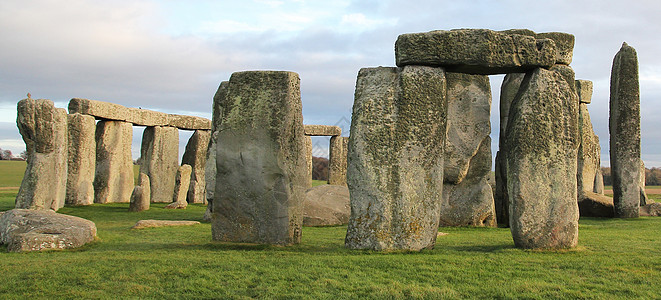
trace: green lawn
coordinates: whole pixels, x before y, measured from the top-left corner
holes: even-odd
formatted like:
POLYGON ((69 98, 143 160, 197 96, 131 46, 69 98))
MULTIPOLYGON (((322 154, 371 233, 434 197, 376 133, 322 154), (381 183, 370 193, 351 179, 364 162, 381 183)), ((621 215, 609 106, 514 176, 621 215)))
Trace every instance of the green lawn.
POLYGON ((22 161, 14 161, 0 160, 0 187, 20 187, 21 183, 26 167, 26 162, 22 161))

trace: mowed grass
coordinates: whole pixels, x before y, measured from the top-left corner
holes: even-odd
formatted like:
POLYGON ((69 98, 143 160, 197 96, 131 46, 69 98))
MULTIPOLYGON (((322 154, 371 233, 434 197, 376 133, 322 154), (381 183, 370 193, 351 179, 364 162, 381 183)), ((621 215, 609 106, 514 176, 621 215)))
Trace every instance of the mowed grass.
MULTIPOLYGON (((186 210, 165 210, 163 204, 152 204, 150 211, 128 213, 128 203, 63 208, 59 212, 94 220, 98 229, 98 240, 79 249, 36 253, 6 253, 4 246, 0 246, 0 271, 3 275, 0 291, 1 299, 50 298, 218 298, 237 299, 260 298, 295 299, 334 299, 357 298, 385 299, 414 298, 440 299, 447 298, 516 298, 539 299, 548 298, 645 299, 660 298, 661 291, 661 218, 617 219, 586 218, 580 220, 580 241, 577 249, 562 251, 534 251, 515 249, 508 228, 440 228, 446 235, 439 237, 435 248, 417 253, 384 253, 344 249, 345 226, 316 228, 304 226, 302 244, 286 247, 212 242, 210 224, 202 221, 205 206, 190 204, 186 210), (196 220, 203 223, 195 226, 131 230, 131 226, 141 219, 196 220)), ((17 190, 0 190, 0 211, 12 209, 17 190)))

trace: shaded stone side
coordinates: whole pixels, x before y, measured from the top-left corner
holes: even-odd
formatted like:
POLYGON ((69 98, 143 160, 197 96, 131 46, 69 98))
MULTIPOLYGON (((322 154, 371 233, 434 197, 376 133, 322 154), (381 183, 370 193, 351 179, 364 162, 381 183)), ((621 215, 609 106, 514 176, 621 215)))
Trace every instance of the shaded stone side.
POLYGON ((151 202, 171 202, 173 196, 177 171, 179 167, 179 136, 178 129, 173 127, 165 127, 156 126, 145 128, 142 139, 141 152, 140 172, 148 175, 150 179, 151 191, 151 202))
POLYGON ((203 218, 207 221, 211 221, 211 215, 213 208, 213 204, 212 204, 215 192, 216 184, 216 144, 218 133, 218 129, 222 120, 222 116, 223 108, 226 104, 227 87, 229 83, 228 81, 224 81, 219 84, 218 89, 214 95, 212 105, 212 126, 210 138, 208 146, 206 163, 205 166, 205 180, 206 184, 205 187, 206 193, 207 209, 203 218))
POLYGON ((65 205, 68 154, 67 115, 64 109, 55 108, 52 101, 45 99, 23 99, 17 103, 17 126, 26 145, 27 159, 27 165, 21 185, 16 198, 15 207, 21 209, 48 209, 57 210, 65 205))
POLYGON ((186 200, 189 188, 192 169, 191 165, 183 164, 178 169, 176 177, 173 198, 173 202, 165 207, 167 209, 185 209, 189 203, 186 200))
POLYGON ((130 198, 134 185, 133 164, 131 150, 133 130, 130 123, 119 121, 102 121, 97 122, 95 135, 96 137, 96 162, 94 183, 95 197, 94 203, 130 202, 130 198))
POLYGON ((278 71, 250 71, 232 74, 227 89, 226 100, 218 133, 216 151, 217 158, 216 189, 213 201, 212 224, 212 238, 219 241, 242 242, 287 245, 300 243, 303 218, 302 211, 307 181, 306 176, 305 141, 300 93, 300 81, 297 73, 278 71))
POLYGON ((515 245, 520 248, 565 248, 577 246, 578 241, 578 223, 579 213, 577 199, 577 155, 579 144, 578 119, 578 98, 574 89, 575 85, 571 67, 556 66, 550 70, 540 68, 527 74, 522 82, 521 89, 512 103, 507 126, 506 139, 507 182, 508 186, 510 227, 515 245))
POLYGON ((650 201, 647 195, 645 190, 645 186, 646 174, 645 175, 646 170, 645 165, 643 160, 641 158, 640 163, 640 170, 641 174, 640 179, 640 205, 641 207, 646 205, 651 202, 650 201))
POLYGON ((207 130, 196 130, 187 143, 182 159, 182 165, 185 164, 190 165, 192 169, 190 180, 190 185, 187 194, 187 203, 201 203, 206 204, 206 174, 205 170, 209 143, 211 136, 211 131, 207 130))
POLYGON ((65 203, 68 205, 89 205, 94 203, 94 188, 93 184, 95 172, 96 158, 96 144, 95 139, 96 123, 94 117, 76 113, 68 115, 68 171, 66 195, 65 203))
POLYGON ((137 185, 135 186, 131 195, 129 210, 131 212, 137 212, 147 210, 150 208, 150 201, 151 197, 150 182, 149 177, 143 173, 139 173, 137 185))
POLYGON ((609 121, 610 143, 610 157, 615 216, 623 218, 639 217, 640 195, 640 161, 641 153, 640 130, 640 103, 638 65, 636 50, 624 43, 614 59, 611 73, 610 94, 610 114, 609 121))
POLYGON ((339 136, 332 136, 330 140, 329 162, 329 166, 328 183, 332 185, 346 185, 347 183, 346 179, 347 165, 347 154, 348 138, 339 136))
POLYGON ((437 237, 443 177, 443 147, 445 138, 447 105, 445 73, 443 69, 420 66, 407 66, 402 69, 394 68, 365 68, 360 70, 357 79, 349 142, 347 178, 351 197, 351 214, 345 241, 346 247, 353 249, 394 250, 419 250, 433 247, 437 237))
POLYGON ((579 128, 580 144, 578 152, 577 171, 577 183, 579 198, 583 192, 594 192, 595 188, 596 176, 600 175, 600 154, 601 150, 598 138, 594 132, 586 103, 581 103, 579 106, 579 128))

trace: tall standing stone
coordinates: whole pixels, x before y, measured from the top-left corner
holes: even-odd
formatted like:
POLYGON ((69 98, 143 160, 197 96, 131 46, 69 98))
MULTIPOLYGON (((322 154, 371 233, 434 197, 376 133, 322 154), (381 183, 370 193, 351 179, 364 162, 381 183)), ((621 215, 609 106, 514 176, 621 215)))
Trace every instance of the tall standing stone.
POLYGON ((165 127, 155 126, 145 128, 142 139, 140 172, 148 175, 150 179, 151 191, 151 202, 171 202, 173 197, 176 176, 179 165, 179 136, 178 129, 173 127, 165 127))
POLYGON ((329 175, 328 183, 332 185, 346 185, 347 155, 347 150, 348 140, 346 137, 338 136, 333 136, 330 138, 329 165, 329 175))
POLYGON ((233 73, 227 87, 226 102, 218 131, 216 154, 217 160, 216 189, 213 202, 212 223, 213 240, 288 245, 300 242, 303 217, 302 212, 306 186, 305 138, 302 120, 302 108, 300 96, 300 80, 297 73, 278 71, 251 71, 233 73))
POLYGON ((610 116, 609 121, 611 170, 613 186, 613 195, 615 216, 622 218, 633 218, 639 216, 640 196, 640 161, 641 153, 640 130, 640 109, 638 63, 637 56, 635 49, 624 43, 614 59, 611 73, 610 94, 610 116))
POLYGON ((445 71, 440 68, 417 66, 407 66, 403 68, 365 68, 360 70, 357 80, 350 135, 347 176, 351 199, 351 214, 345 241, 346 247, 353 249, 393 250, 419 250, 433 247, 437 237, 443 178, 443 151, 445 138, 447 109, 445 71))
POLYGON ((218 132, 222 118, 223 109, 226 105, 226 100, 228 81, 222 81, 213 97, 212 108, 212 126, 205 167, 205 173, 207 210, 204 215, 204 220, 211 221, 211 215, 213 208, 213 203, 216 185, 216 147, 218 132))
POLYGON ((201 203, 206 204, 206 187, 205 168, 207 156, 207 152, 211 135, 210 130, 196 130, 189 140, 182 158, 182 165, 185 164, 190 165, 192 169, 189 188, 187 194, 187 199, 188 203, 201 203))
POLYGON ((96 123, 94 117, 75 113, 68 115, 68 174, 66 196, 65 201, 67 205, 89 205, 94 203, 94 188, 93 184, 95 172, 96 158, 96 144, 95 139, 96 123))
POLYGON ((65 205, 68 154, 67 147, 67 115, 64 109, 55 108, 52 101, 45 99, 23 99, 17 103, 17 126, 26 145, 27 159, 27 165, 21 185, 16 198, 16 208, 27 209, 48 209, 57 210, 65 205))
POLYGON ((577 168, 577 153, 579 144, 578 125, 578 103, 572 69, 566 66, 556 66, 550 70, 540 68, 527 74, 522 83, 521 89, 512 103, 507 126, 506 150, 510 227, 515 245, 521 248, 565 248, 577 246, 579 209, 578 211, 576 174, 577 168))
POLYGON ((97 123, 96 128, 96 163, 94 183, 95 197, 94 203, 130 202, 130 198, 134 184, 133 165, 131 149, 133 129, 131 124, 121 121, 114 121, 102 120, 97 123))
POLYGON ((307 172, 306 179, 307 183, 306 185, 308 189, 312 187, 312 174, 313 170, 312 151, 312 143, 311 138, 310 136, 306 136, 304 140, 305 142, 305 152, 306 160, 307 172))

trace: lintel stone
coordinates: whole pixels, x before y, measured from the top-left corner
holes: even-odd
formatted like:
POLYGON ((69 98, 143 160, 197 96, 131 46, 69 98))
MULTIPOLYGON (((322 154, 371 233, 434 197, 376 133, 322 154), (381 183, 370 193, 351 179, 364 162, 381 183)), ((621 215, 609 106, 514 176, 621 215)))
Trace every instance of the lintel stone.
POLYGON ((337 126, 323 125, 304 125, 304 129, 305 135, 312 136, 340 136, 341 134, 341 128, 337 126))

